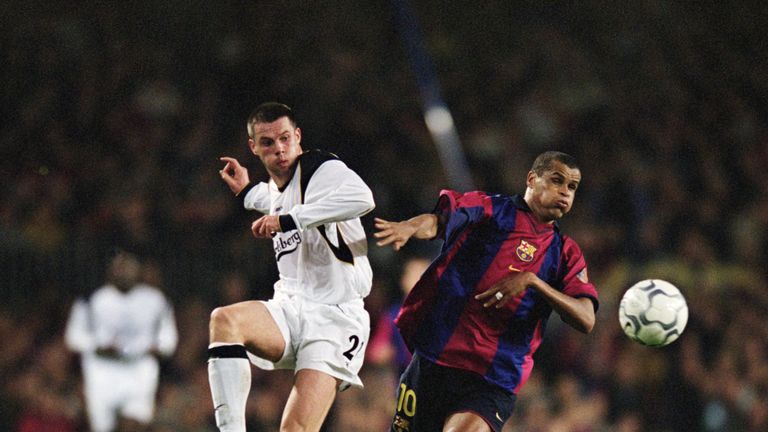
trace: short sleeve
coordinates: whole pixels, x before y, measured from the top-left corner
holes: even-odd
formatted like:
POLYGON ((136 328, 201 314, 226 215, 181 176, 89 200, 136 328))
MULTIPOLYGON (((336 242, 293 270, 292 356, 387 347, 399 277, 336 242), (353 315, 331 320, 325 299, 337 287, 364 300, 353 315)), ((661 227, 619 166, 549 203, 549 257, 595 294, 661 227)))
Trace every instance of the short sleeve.
POLYGON ((433 212, 438 216, 439 224, 439 229, 436 237, 447 241, 469 226, 489 219, 493 213, 493 204, 491 198, 483 192, 477 191, 462 193, 451 190, 442 190, 437 203, 433 212))
POLYGON ((597 289, 593 284, 589 282, 587 264, 582 252, 577 244, 571 239, 566 236, 562 257, 563 262, 561 264, 564 271, 562 280, 564 293, 572 297, 586 297, 592 300, 595 311, 597 311, 599 304, 597 289))

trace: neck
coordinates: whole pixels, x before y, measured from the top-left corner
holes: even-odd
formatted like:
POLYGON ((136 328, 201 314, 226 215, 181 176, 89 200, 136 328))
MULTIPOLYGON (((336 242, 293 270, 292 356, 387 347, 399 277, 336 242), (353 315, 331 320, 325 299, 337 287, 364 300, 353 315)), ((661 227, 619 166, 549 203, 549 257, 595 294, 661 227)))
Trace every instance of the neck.
POLYGON ((549 224, 553 224, 555 220, 548 217, 543 216, 543 214, 535 201, 532 196, 531 189, 527 189, 524 196, 524 200, 527 204, 537 221, 541 223, 549 224))
POLYGON ((293 170, 292 169, 288 175, 276 174, 274 174, 270 176, 273 181, 277 187, 281 189, 290 182, 290 180, 293 174, 293 170))

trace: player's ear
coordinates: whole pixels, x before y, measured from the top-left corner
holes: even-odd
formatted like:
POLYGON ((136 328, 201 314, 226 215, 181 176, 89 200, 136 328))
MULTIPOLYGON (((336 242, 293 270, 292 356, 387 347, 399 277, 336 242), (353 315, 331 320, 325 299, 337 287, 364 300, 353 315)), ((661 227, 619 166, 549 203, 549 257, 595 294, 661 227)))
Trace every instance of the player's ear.
POLYGON ((253 154, 257 154, 256 151, 256 145, 255 141, 251 138, 248 139, 248 144, 249 148, 253 154))
POLYGON ((294 131, 296 138, 297 145, 298 144, 302 143, 301 142, 302 135, 301 130, 299 127, 296 127, 294 131))
POLYGON ((533 188, 536 178, 538 177, 536 173, 532 170, 528 172, 526 180, 526 186, 529 188, 533 188))

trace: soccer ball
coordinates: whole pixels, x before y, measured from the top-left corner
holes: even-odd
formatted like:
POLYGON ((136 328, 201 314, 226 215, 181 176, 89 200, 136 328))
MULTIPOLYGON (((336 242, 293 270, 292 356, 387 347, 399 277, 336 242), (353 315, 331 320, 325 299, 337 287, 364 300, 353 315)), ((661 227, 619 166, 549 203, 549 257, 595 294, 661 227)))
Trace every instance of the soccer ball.
POLYGON ((632 339, 644 345, 658 347, 667 345, 676 340, 682 333, 687 323, 688 317, 688 307, 685 299, 677 287, 670 283, 659 279, 649 279, 638 282, 627 290, 621 300, 619 310, 619 318, 620 324, 625 334, 632 339))

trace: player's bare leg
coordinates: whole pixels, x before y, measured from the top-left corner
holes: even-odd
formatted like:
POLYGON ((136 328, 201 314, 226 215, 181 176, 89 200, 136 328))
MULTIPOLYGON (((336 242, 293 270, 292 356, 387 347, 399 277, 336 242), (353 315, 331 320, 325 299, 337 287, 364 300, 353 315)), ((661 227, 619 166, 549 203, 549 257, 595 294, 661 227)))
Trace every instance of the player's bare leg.
POLYGON ((454 413, 447 418, 442 432, 491 432, 490 426, 479 416, 475 414, 467 412, 463 412, 459 413, 454 413))
POLYGON ((256 301, 249 301, 215 309, 211 315, 210 328, 209 362, 208 366, 209 378, 217 425, 222 432, 245 432, 245 406, 251 384, 250 362, 247 356, 246 349, 261 357, 275 362, 281 358, 285 348, 285 343, 277 325, 264 305, 256 301))
POLYGON ((325 373, 310 369, 301 369, 296 374, 295 382, 286 405, 281 423, 280 432, 314 432, 319 431, 330 409, 335 398, 339 380, 325 373))
POLYGON ((217 308, 212 312, 210 324, 210 344, 222 343, 231 344, 242 344, 252 353, 262 358, 275 362, 282 357, 285 347, 285 343, 278 327, 265 305, 258 301, 247 301, 223 307, 217 308))

